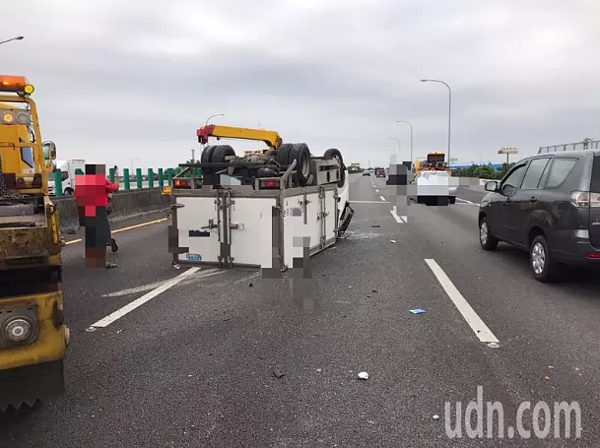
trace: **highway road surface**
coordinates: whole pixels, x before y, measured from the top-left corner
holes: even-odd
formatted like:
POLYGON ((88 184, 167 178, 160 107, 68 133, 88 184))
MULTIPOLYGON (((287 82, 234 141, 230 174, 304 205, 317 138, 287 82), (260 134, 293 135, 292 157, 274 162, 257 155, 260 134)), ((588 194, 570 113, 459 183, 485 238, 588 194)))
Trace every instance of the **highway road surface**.
POLYGON ((227 447, 388 447, 571 446, 579 428, 575 419, 570 420, 570 440, 565 439, 564 418, 556 424, 554 402, 576 403, 581 411, 581 436, 575 446, 597 447, 600 439, 600 324, 599 282, 586 273, 574 271, 565 282, 553 285, 538 284, 529 273, 527 255, 501 244, 495 253, 482 252, 478 244, 477 212, 483 192, 460 189, 457 203, 443 208, 412 204, 405 218, 394 208, 396 187, 386 186, 385 179, 352 175, 350 188, 356 214, 345 238, 333 248, 313 258, 311 291, 318 306, 315 311, 303 310, 290 300, 289 281, 266 280, 249 271, 175 269, 167 252, 167 220, 161 215, 122 223, 117 234, 120 252, 108 256, 120 266, 114 270, 85 269, 81 237, 72 234, 64 255, 66 318, 72 330, 72 343, 66 361, 67 394, 56 401, 0 417, 0 447, 227 447), (470 439, 465 422, 465 408, 477 398, 478 385, 482 387, 484 440, 470 439), (497 424, 489 428, 487 402, 498 402, 504 411, 503 439, 497 424), (462 405, 462 435, 450 439, 446 426, 455 429, 457 401, 462 405), (544 410, 544 401, 550 413, 534 433, 533 410, 544 410), (517 410, 524 401, 532 404, 518 422, 517 410), (551 425, 546 439, 539 439, 546 422, 551 425), (517 431, 519 421, 531 435, 517 431), (370 375, 365 381, 357 378, 361 371, 370 375), (423 308, 422 315, 409 312, 423 308))

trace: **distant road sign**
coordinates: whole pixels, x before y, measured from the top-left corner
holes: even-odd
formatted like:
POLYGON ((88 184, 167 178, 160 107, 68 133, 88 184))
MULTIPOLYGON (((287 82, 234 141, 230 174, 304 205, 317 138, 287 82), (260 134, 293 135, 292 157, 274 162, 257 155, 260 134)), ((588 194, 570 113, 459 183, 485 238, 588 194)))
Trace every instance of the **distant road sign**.
POLYGON ((518 148, 512 147, 506 147, 498 150, 498 154, 516 154, 519 152, 518 148))

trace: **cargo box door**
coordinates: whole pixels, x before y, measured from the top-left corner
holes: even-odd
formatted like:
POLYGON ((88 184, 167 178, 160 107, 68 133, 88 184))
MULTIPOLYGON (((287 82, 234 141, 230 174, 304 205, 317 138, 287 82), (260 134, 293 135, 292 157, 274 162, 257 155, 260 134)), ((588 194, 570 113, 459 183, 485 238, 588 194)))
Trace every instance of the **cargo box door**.
POLYGON ((220 221, 218 210, 214 197, 176 197, 177 205, 183 205, 176 212, 176 221, 178 237, 178 246, 184 253, 177 254, 179 261, 218 263, 220 253, 220 233, 219 229, 220 221))
POLYGON ((273 260, 279 260, 279 249, 278 232, 274 232, 274 228, 279 229, 279 214, 273 212, 277 204, 276 198, 255 198, 235 197, 225 199, 231 203, 228 208, 229 244, 223 243, 223 255, 226 260, 228 250, 232 260, 232 266, 252 266, 264 268, 273 268, 273 260))

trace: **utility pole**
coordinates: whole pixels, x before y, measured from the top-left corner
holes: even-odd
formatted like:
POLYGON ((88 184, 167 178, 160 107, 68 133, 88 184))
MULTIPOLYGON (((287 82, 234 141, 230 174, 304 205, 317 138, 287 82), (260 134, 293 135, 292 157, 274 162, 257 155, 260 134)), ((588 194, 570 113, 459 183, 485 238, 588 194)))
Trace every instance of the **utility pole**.
POLYGON ((192 154, 192 158, 191 162, 194 163, 195 163, 195 150, 193 147, 191 150, 192 154))

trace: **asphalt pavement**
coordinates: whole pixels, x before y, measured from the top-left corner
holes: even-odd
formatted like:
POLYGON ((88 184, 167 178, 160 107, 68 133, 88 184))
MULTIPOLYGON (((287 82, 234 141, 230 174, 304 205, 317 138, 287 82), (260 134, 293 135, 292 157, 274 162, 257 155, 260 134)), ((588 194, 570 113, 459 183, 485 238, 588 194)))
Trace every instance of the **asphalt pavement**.
MULTIPOLYGON (((67 322, 73 333, 66 364, 66 396, 28 411, 0 416, 0 447, 349 447, 560 446, 571 445, 595 447, 600 434, 598 419, 600 353, 597 348, 600 315, 599 284, 586 273, 574 271, 562 284, 544 285, 534 281, 528 269, 527 254, 501 244, 496 252, 483 252, 478 244, 477 207, 485 192, 460 188, 457 204, 437 207, 411 203, 405 216, 397 210, 397 188, 378 177, 351 175, 351 195, 355 216, 344 238, 332 248, 312 258, 309 291, 317 306, 313 311, 304 310, 291 300, 290 281, 263 279, 256 272, 232 270, 174 268, 167 250, 167 221, 162 214, 119 224, 119 252, 107 256, 119 266, 111 270, 85 268, 80 235, 67 235, 71 242, 64 250, 64 286, 67 322), (532 408, 543 400, 554 412, 554 402, 577 402, 581 409, 581 440, 554 438, 554 414, 547 439, 507 437, 507 426, 516 426, 517 407, 528 400, 532 408), (465 407, 477 397, 477 386, 483 387, 484 440, 468 438, 464 421, 465 407), (504 439, 495 431, 487 439, 487 402, 499 402, 504 408, 504 439), (461 440, 448 437, 446 419, 454 429, 456 402, 462 402, 463 428, 461 440), (368 372, 368 380, 358 379, 359 372, 368 372), (444 409, 451 402, 451 416, 444 409), (420 308, 422 315, 409 312, 420 308)), ((525 412, 523 426, 531 430, 532 410, 525 412)), ((573 420, 571 438, 576 434, 573 420)))

